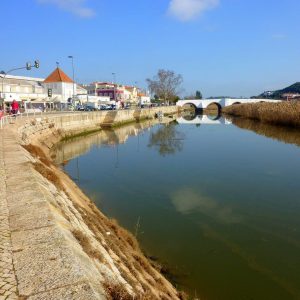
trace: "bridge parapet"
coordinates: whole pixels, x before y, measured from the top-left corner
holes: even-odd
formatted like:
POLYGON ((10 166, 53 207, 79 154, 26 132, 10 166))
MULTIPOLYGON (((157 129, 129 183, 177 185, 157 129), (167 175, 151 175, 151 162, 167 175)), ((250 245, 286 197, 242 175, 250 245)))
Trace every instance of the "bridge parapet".
POLYGON ((281 100, 265 99, 253 99, 239 98, 241 99, 235 98, 221 98, 219 99, 204 99, 184 100, 179 100, 176 105, 180 107, 182 107, 185 105, 193 105, 195 108, 200 109, 204 109, 208 107, 209 105, 214 103, 221 107, 221 108, 235 104, 255 103, 264 102, 281 102, 281 100))

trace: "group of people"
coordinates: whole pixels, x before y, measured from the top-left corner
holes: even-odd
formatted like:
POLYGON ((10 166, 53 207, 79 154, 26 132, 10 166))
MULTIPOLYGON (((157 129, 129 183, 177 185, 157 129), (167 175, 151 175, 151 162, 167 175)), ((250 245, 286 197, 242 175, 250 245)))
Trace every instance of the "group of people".
MULTIPOLYGON (((15 100, 13 100, 9 108, 9 113, 10 115, 14 115, 18 114, 19 110, 19 103, 15 100)), ((3 115, 4 117, 5 111, 5 105, 4 103, 1 107, 0 105, 0 119, 3 115)))

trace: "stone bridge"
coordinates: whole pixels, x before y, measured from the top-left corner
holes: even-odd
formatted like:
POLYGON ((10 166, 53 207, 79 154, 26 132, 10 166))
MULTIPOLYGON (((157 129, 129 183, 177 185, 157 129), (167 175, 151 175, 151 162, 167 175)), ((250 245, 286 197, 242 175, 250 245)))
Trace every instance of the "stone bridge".
POLYGON ((281 102, 280 100, 264 99, 247 99, 243 98, 239 99, 233 98, 221 98, 217 99, 207 99, 183 100, 179 100, 176 105, 180 107, 182 107, 185 105, 191 105, 195 107, 197 109, 205 109, 214 104, 215 105, 221 110, 224 107, 236 104, 254 103, 265 102, 281 102))
POLYGON ((182 116, 176 120, 179 124, 183 124, 208 125, 226 125, 231 124, 231 122, 223 117, 219 116, 221 115, 215 116, 201 115, 197 115, 192 117, 188 116, 182 116))

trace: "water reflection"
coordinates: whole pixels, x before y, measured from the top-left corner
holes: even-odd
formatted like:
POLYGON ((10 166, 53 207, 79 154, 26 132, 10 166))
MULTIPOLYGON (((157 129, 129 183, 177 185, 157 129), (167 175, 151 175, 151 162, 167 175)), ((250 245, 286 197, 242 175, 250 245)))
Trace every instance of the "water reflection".
POLYGON ((162 126, 157 130, 150 135, 148 147, 156 149, 160 154, 160 155, 164 156, 177 153, 176 152, 182 151, 183 147, 183 143, 185 136, 182 132, 180 132, 176 129, 177 123, 177 122, 171 122, 170 124, 163 126, 162 126))
POLYGON ((272 125, 265 123, 253 120, 234 117, 229 117, 233 124, 242 129, 245 129, 253 131, 260 135, 261 135, 287 143, 294 144, 300 147, 300 132, 299 128, 295 128, 275 125, 272 125))
POLYGON ((158 122, 154 120, 149 120, 140 123, 136 123, 128 125, 118 128, 114 129, 102 130, 95 134, 88 135, 83 137, 79 137, 60 143, 54 148, 52 149, 52 153, 55 154, 55 162, 59 164, 63 163, 83 154, 88 152, 92 147, 107 146, 113 146, 123 144, 127 141, 130 136, 137 136, 158 122))
POLYGON ((200 212, 220 222, 227 223, 237 223, 241 221, 241 218, 233 213, 232 209, 230 206, 218 203, 216 200, 202 193, 198 189, 190 187, 185 187, 173 192, 170 196, 171 200, 175 207, 177 211, 183 214, 189 214, 195 212, 195 211, 200 212))
POLYGON ((202 125, 226 125, 231 124, 230 120, 224 117, 219 114, 202 114, 188 113, 181 116, 176 121, 180 124, 188 124, 193 125, 191 124, 202 125))

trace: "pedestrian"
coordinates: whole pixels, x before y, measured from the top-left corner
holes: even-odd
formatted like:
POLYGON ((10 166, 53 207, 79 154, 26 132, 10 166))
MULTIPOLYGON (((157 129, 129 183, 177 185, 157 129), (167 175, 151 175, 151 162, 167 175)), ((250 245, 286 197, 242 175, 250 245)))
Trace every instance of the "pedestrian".
POLYGON ((14 99, 12 102, 11 106, 12 114, 15 115, 17 114, 19 109, 19 105, 17 101, 14 99))
POLYGON ((4 115, 4 103, 3 106, 0 106, 0 121, 4 115))

